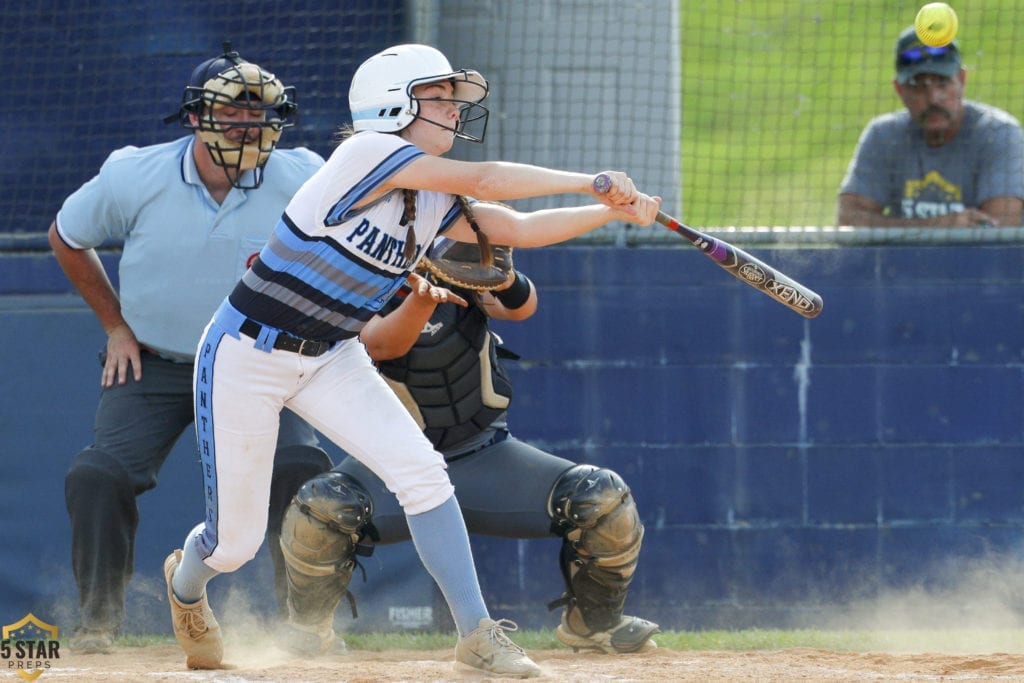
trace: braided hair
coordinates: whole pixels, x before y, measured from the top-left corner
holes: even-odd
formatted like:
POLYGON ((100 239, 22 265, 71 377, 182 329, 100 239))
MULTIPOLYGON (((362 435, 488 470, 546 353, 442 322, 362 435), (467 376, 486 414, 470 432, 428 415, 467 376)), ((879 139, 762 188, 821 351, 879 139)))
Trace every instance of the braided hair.
POLYGON ((476 237, 481 256, 481 263, 486 266, 492 266, 494 262, 493 251, 488 237, 480 228, 476 220, 475 214, 470 203, 465 196, 457 195, 456 198, 476 237))
MULTIPOLYGON (((406 227, 407 233, 403 256, 409 262, 415 254, 415 233, 413 227, 416 211, 415 205, 417 190, 402 189, 404 204, 400 225, 406 227)), ((494 262, 493 252, 488 236, 480 229, 471 205, 467 198, 461 195, 456 195, 456 199, 460 206, 476 237, 481 256, 481 263, 486 266, 491 266, 494 262)))

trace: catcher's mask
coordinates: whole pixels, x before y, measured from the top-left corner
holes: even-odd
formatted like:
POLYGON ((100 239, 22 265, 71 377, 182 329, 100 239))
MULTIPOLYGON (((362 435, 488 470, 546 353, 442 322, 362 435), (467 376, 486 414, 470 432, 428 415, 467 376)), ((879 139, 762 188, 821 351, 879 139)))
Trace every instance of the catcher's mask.
POLYGON ((243 59, 225 42, 223 55, 205 61, 195 68, 184 91, 179 111, 165 118, 165 124, 178 120, 185 128, 198 131, 215 164, 223 168, 232 185, 241 189, 255 189, 262 183, 264 166, 275 148, 284 128, 294 126, 297 108, 295 87, 285 87, 275 75, 243 59), (229 119, 222 116, 226 107, 241 111, 241 116, 229 119), (251 117, 253 111, 262 112, 262 120, 251 117), (243 177, 245 171, 252 171, 251 177, 243 177))
POLYGON ((444 81, 450 81, 454 87, 453 97, 442 100, 456 103, 460 113, 460 119, 454 130, 456 137, 475 142, 483 142, 490 110, 480 103, 488 94, 488 83, 478 71, 463 69, 453 70, 447 58, 435 48, 419 44, 406 44, 392 47, 369 58, 360 65, 353 77, 349 92, 349 102, 355 131, 371 130, 396 134, 418 118, 451 131, 449 124, 430 120, 419 115, 419 102, 412 92, 416 86, 444 81))

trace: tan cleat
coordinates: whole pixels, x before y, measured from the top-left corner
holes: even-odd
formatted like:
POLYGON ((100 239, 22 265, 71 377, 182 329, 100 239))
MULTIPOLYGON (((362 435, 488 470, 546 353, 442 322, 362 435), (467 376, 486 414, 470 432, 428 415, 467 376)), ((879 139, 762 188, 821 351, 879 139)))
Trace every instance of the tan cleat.
POLYGON ((223 656, 223 643, 220 628, 209 605, 205 593, 199 601, 189 604, 183 603, 175 597, 172 587, 172 577, 182 557, 182 550, 176 550, 165 559, 164 569, 174 633, 179 644, 185 653, 187 667, 191 669, 220 669, 223 656))
POLYGON ((483 671, 501 676, 516 678, 530 678, 540 676, 541 668, 529 658, 523 649, 510 640, 504 631, 516 631, 519 627, 513 622, 506 619, 495 621, 485 617, 479 621, 478 628, 459 640, 455 649, 456 666, 460 668, 483 671))
POLYGON ((608 630, 591 632, 584 634, 571 627, 567 612, 563 612, 561 623, 556 630, 556 637, 563 643, 571 647, 576 651, 583 650, 600 650, 610 654, 639 653, 648 652, 657 649, 657 644, 650 638, 654 634, 660 632, 659 625, 638 617, 622 616, 617 624, 608 630))

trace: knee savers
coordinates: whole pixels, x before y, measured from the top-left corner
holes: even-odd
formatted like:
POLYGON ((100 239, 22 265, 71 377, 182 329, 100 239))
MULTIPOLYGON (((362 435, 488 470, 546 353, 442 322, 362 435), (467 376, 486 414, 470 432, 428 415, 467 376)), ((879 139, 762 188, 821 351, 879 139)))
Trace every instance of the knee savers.
POLYGON ((288 577, 288 604, 290 617, 298 623, 314 625, 333 617, 334 612, 342 597, 348 593, 347 588, 356 564, 356 546, 371 527, 372 503, 369 493, 359 482, 347 474, 330 471, 314 477, 300 488, 285 513, 281 531, 280 546, 285 559, 288 577))

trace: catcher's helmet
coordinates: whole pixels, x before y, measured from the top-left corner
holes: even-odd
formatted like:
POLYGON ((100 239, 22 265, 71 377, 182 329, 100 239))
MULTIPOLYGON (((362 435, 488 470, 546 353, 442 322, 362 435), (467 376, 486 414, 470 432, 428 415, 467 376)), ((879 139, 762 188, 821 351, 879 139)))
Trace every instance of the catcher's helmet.
POLYGON ((178 111, 163 120, 168 123, 178 120, 185 128, 196 130, 217 165, 236 172, 228 175, 234 185, 242 189, 254 189, 262 183, 263 168, 281 136, 283 129, 294 125, 297 108, 295 87, 285 87, 275 75, 245 60, 225 42, 223 55, 204 61, 194 69, 182 97, 182 103, 178 111), (228 106, 246 110, 259 110, 265 112, 264 120, 220 121, 215 115, 218 110, 228 106), (232 140, 224 133, 235 129, 245 129, 245 136, 239 140, 232 140), (253 174, 250 184, 243 184, 242 172, 252 170, 253 174), (256 130, 258 134, 252 139, 249 130, 256 130))
MULTIPOLYGON (((413 88, 419 85, 449 80, 454 86, 454 96, 448 100, 459 104, 460 118, 456 132, 456 137, 480 143, 484 138, 489 110, 480 103, 488 94, 488 83, 478 71, 463 69, 453 70, 447 58, 435 48, 419 44, 405 44, 389 48, 365 60, 354 74, 349 91, 349 102, 355 131, 369 130, 391 133, 399 132, 419 117, 419 104, 413 93, 413 88), (466 131, 467 124, 482 121, 479 136, 466 131)), ((449 126, 427 119, 422 119, 442 127, 449 126)))

